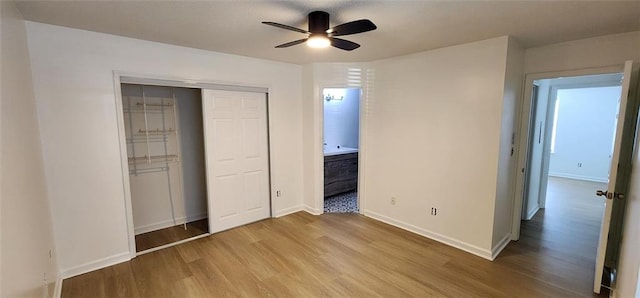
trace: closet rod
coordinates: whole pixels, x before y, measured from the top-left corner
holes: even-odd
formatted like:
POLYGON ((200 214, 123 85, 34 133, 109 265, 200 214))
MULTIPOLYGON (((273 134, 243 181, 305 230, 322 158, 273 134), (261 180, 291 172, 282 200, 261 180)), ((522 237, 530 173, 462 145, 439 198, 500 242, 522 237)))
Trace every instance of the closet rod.
MULTIPOLYGON (((160 134, 175 133, 175 131, 173 128, 165 129, 160 130, 162 129, 156 128, 158 129, 147 130, 149 129, 140 129, 139 128, 138 133, 143 134, 160 134)), ((163 125, 164 127, 164 124, 163 125)))
POLYGON ((128 158, 129 162, 136 161, 147 161, 152 162, 155 160, 158 162, 168 161, 170 160, 177 159, 179 155, 172 154, 168 154, 166 155, 162 155, 146 156, 148 155, 142 156, 138 156, 130 157, 128 158))
POLYGON ((171 107, 174 105, 170 103, 166 104, 160 103, 162 104, 148 103, 142 103, 138 102, 137 104, 136 102, 136 106, 140 106, 155 107, 171 107))
POLYGON ((155 168, 148 168, 142 169, 130 170, 130 174, 136 175, 143 174, 153 173, 160 172, 165 172, 169 170, 169 167, 159 167, 155 168))

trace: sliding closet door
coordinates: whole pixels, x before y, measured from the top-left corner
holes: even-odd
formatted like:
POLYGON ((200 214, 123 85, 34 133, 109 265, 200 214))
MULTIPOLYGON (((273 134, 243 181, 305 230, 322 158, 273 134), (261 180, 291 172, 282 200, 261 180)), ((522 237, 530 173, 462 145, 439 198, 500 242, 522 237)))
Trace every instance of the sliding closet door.
POLYGON ((207 172, 207 184, 209 199, 210 231, 214 233, 270 217, 269 175, 267 127, 266 94, 260 93, 231 91, 211 90, 203 89, 203 116, 205 131, 205 149, 207 172))

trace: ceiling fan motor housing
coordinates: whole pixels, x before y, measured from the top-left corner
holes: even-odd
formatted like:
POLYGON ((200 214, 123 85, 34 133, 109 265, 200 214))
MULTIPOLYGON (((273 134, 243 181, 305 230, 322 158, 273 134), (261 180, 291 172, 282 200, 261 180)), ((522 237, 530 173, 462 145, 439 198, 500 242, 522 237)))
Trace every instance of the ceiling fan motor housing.
POLYGON ((309 26, 309 32, 314 33, 325 33, 329 28, 329 15, 327 12, 319 11, 315 11, 308 14, 309 26))

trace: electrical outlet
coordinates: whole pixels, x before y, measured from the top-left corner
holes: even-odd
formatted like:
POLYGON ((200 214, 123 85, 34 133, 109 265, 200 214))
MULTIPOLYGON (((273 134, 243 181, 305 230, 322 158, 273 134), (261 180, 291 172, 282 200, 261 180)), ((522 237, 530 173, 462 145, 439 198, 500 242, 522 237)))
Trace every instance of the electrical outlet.
POLYGON ((277 191, 276 192, 276 197, 281 197, 281 191, 279 190, 277 191))
POLYGON ((435 215, 433 216, 437 215, 437 208, 433 207, 431 209, 431 215, 435 215))
POLYGON ((391 197, 390 201, 391 205, 396 205, 397 201, 398 200, 394 197, 391 197))

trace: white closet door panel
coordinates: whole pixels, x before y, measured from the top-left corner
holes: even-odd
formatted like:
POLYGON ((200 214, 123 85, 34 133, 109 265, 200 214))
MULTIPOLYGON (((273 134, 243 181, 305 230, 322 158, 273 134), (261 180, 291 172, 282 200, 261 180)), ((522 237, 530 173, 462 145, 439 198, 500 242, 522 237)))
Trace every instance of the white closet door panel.
MULTIPOLYGON (((216 138, 213 149, 214 161, 217 163, 235 163, 236 137, 232 134, 235 130, 234 119, 213 119, 213 138, 216 138)), ((217 167, 212 169, 218 173, 223 172, 223 173, 228 171, 233 172, 233 170, 229 169, 225 171, 217 167)))
POLYGON ((214 187, 216 195, 213 203, 217 208, 214 209, 214 217, 224 220, 230 219, 239 215, 241 209, 238 205, 238 201, 233 199, 239 196, 238 191, 238 175, 232 174, 234 175, 218 176, 214 181, 214 187))
POLYGON ((260 150, 261 152, 260 144, 261 138, 260 140, 259 125, 259 119, 242 119, 243 128, 242 126, 243 133, 244 145, 244 159, 260 159, 260 150))
POLYGON ((205 130, 205 141, 207 168, 207 178, 209 189, 209 200, 210 226, 213 233, 266 218, 270 216, 270 203, 268 183, 268 159, 267 134, 266 95, 257 93, 231 91, 203 90, 203 115, 205 130))
POLYGON ((244 184, 243 187, 245 192, 246 202, 245 209, 249 212, 261 212, 269 206, 265 206, 265 201, 263 195, 266 189, 264 183, 263 174, 259 171, 255 172, 248 172, 243 175, 243 180, 244 184))

